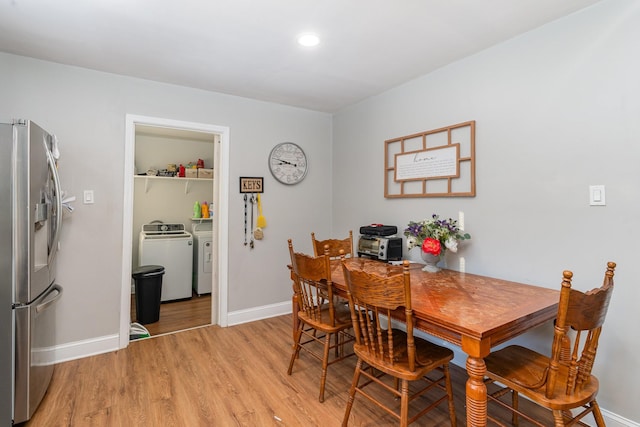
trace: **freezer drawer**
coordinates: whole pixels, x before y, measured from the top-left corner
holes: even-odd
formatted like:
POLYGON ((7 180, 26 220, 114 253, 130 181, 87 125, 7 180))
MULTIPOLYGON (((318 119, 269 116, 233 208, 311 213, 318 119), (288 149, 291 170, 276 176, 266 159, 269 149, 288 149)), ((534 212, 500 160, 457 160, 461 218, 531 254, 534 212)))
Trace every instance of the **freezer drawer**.
POLYGON ((57 302, 62 295, 62 287, 54 283, 38 298, 31 304, 15 308, 15 334, 14 338, 15 356, 14 376, 15 380, 14 407, 14 424, 29 420, 37 408, 48 388, 54 369, 54 360, 48 360, 46 355, 51 354, 50 350, 55 344, 55 314, 57 302))

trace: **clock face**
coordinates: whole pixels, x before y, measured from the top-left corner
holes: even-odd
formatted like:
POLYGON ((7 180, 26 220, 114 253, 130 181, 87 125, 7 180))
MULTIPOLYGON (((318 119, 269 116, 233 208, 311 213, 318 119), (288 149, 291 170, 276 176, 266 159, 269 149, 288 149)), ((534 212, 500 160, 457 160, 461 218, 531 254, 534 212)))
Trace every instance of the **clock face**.
POLYGON ((297 144, 289 142, 283 142, 275 146, 272 150, 269 156, 269 167, 272 174, 278 181, 284 184, 291 185, 295 184, 303 180, 307 172, 307 161, 305 153, 297 144))

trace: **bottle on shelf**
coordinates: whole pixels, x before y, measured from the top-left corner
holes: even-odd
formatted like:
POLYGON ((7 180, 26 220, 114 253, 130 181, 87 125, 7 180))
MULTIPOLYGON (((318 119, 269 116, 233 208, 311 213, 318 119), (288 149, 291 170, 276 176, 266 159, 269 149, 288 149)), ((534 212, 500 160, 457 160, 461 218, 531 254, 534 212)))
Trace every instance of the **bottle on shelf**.
POLYGON ((199 202, 197 201, 196 201, 193 208, 193 218, 201 218, 202 216, 201 206, 199 202))

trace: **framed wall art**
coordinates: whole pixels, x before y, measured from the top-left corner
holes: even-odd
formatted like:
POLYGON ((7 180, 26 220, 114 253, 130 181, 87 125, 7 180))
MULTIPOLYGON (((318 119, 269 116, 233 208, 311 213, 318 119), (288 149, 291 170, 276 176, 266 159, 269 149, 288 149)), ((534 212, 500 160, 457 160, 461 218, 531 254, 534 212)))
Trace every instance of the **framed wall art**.
POLYGON ((391 139, 385 141, 385 198, 452 197, 475 197, 475 120, 454 125, 391 139))

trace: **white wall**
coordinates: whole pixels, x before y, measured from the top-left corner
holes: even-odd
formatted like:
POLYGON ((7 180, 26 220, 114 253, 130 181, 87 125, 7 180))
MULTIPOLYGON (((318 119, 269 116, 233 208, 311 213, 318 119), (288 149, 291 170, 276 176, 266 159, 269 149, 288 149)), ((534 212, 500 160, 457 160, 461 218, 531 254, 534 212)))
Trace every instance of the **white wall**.
POLYGON ((291 300, 291 286, 287 268, 288 258, 287 238, 293 238, 297 249, 311 251, 309 232, 314 228, 321 234, 329 234, 331 227, 331 187, 327 180, 327 171, 331 171, 331 115, 241 98, 98 72, 0 53, 0 120, 5 121, 15 117, 31 119, 58 136, 62 155, 59 165, 63 187, 69 194, 81 196, 83 190, 92 189, 95 193, 95 204, 87 205, 77 202, 73 214, 65 219, 59 258, 58 278, 65 291, 59 310, 57 341, 62 347, 113 336, 119 333, 124 186, 125 115, 130 114, 230 127, 230 204, 216 209, 227 209, 229 217, 229 264, 228 307, 230 312, 291 300), (263 212, 267 221, 263 240, 257 242, 253 251, 243 245, 243 202, 239 190, 239 176, 264 176, 263 212), (306 180, 295 186, 285 186, 276 182, 268 171, 267 156, 274 145, 284 141, 295 141, 307 152, 310 167, 306 180))
MULTIPOLYGON (((640 143, 640 57, 637 50, 640 37, 640 2, 614 0, 605 2, 463 60, 340 112, 334 116, 334 175, 333 200, 350 200, 348 211, 334 204, 334 229, 340 230, 375 221, 404 228, 409 220, 420 220, 434 213, 457 218, 458 211, 465 211, 465 226, 473 240, 462 244, 459 254, 466 258, 466 271, 559 289, 563 269, 574 270, 574 287, 585 290, 600 286, 607 260, 617 261, 616 286, 594 370, 601 380, 599 402, 606 410, 640 422, 640 409, 637 398, 640 381, 640 337, 634 326, 640 324, 640 287, 636 285, 635 266, 638 256, 640 205, 640 143), (383 163, 384 140, 470 120, 476 120, 477 197, 471 198, 384 199, 383 163), (606 184, 606 207, 589 207, 588 186, 594 184, 606 184)), ((536 331, 528 339, 535 345, 551 337, 536 331)), ((457 257, 449 253, 447 264, 458 269, 457 257)))

